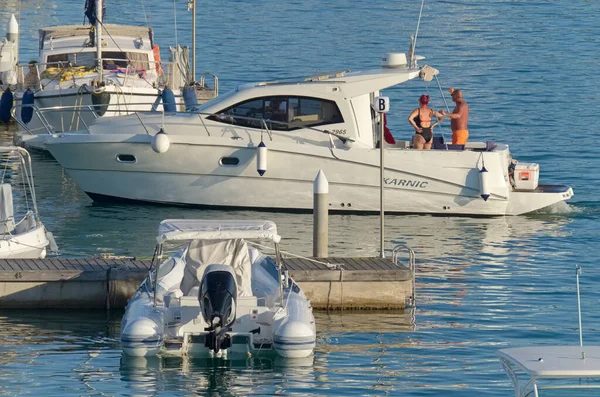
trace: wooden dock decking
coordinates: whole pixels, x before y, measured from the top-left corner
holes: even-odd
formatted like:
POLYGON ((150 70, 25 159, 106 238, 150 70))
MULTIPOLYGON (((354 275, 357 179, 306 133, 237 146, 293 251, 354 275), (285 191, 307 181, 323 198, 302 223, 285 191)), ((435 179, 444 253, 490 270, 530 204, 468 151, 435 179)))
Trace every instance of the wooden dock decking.
MULTIPOLYGON (((0 259, 0 308, 123 308, 147 274, 151 265, 151 260, 92 258, 9 259, 0 259)), ((283 263, 293 278, 300 286, 316 309, 404 308, 406 299, 414 297, 414 285, 413 272, 405 266, 399 266, 387 258, 359 258, 331 257, 327 258, 286 258, 283 263)))

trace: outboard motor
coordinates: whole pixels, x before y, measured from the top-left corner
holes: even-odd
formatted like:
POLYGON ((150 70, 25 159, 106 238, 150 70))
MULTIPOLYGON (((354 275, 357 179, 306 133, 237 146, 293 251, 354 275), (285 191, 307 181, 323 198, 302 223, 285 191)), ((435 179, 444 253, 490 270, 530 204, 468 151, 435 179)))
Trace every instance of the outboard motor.
POLYGON ((217 353, 222 349, 228 349, 231 345, 231 339, 227 332, 232 331, 230 327, 234 322, 236 318, 236 309, 237 287, 233 270, 230 266, 222 265, 209 265, 206 270, 200 284, 200 289, 198 297, 203 318, 210 325, 204 330, 210 332, 205 339, 205 346, 215 353, 217 353))

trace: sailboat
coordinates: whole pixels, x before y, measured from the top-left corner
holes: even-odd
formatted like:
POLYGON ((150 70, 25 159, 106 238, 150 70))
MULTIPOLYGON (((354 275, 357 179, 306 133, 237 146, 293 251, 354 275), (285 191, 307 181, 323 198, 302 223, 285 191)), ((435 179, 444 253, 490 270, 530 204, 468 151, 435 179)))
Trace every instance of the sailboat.
MULTIPOLYGON (((216 97, 218 93, 218 78, 211 73, 203 74, 197 83, 194 71, 190 70, 188 49, 184 47, 170 48, 172 62, 163 62, 151 27, 108 24, 103 22, 104 16, 103 0, 87 0, 85 13, 91 25, 75 25, 47 27, 39 29, 39 61, 30 61, 28 65, 15 66, 6 83, 15 90, 16 105, 13 113, 20 126, 16 143, 42 150, 44 137, 40 138, 35 135, 46 135, 51 131, 58 132, 74 131, 90 125, 98 118, 130 114, 137 111, 164 110, 184 110, 185 96, 189 107, 216 97), (208 87, 204 80, 213 78, 213 87, 208 87)), ((14 16, 9 23, 11 34, 15 35, 14 16)))

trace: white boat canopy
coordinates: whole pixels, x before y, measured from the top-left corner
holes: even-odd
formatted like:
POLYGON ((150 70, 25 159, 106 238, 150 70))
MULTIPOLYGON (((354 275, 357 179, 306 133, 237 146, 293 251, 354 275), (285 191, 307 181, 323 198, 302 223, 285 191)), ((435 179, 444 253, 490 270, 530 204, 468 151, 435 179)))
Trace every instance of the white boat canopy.
MULTIPOLYGON (((536 380, 595 378, 600 378, 600 346, 589 346, 546 346, 511 348, 499 350, 497 354, 515 389, 515 395, 521 397, 528 395, 533 392, 534 397, 538 395, 537 390, 548 389, 571 388, 563 385, 539 387, 536 380), (522 371, 530 377, 529 381, 522 383, 518 381, 518 373, 522 371), (528 388, 533 388, 532 392, 528 388)), ((573 386, 577 388, 595 388, 593 384, 588 386, 573 386)))
POLYGON ((246 239, 261 240, 270 240, 277 244, 282 239, 277 233, 276 225, 271 221, 249 221, 237 220, 225 221, 186 219, 167 219, 160 223, 158 230, 157 242, 160 244, 170 241, 199 240, 203 239, 214 240, 246 239))

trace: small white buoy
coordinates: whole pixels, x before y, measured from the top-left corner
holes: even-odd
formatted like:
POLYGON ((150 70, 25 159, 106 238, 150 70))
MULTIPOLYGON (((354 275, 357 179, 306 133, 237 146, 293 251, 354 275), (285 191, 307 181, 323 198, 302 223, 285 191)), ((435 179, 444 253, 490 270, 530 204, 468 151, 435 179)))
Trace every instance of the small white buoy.
POLYGON ((257 148, 257 171, 261 177, 262 176, 263 176, 267 170, 267 148, 263 141, 261 139, 261 141, 257 148))
POLYGON ((151 144, 152 149, 157 153, 163 153, 167 152, 170 146, 170 140, 165 132, 162 127, 158 132, 152 139, 151 144))
POLYGON ((489 173, 485 167, 486 166, 483 166, 479 173, 480 179, 480 196, 485 200, 483 201, 487 201, 490 196, 489 181, 489 173))

